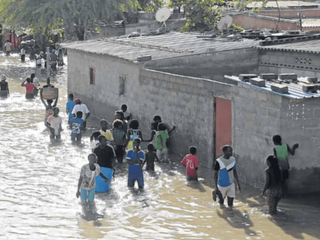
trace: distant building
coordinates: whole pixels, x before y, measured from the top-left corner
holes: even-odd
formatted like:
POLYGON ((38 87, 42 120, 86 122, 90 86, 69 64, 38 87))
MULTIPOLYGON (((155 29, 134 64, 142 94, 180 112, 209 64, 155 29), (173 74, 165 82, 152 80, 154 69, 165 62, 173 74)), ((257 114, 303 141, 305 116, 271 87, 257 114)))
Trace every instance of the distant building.
MULTIPOLYGON (((317 145, 320 141, 320 126, 317 120, 320 110, 317 105, 319 93, 306 93, 297 85, 293 90, 289 85, 289 94, 280 94, 271 90, 268 82, 266 88, 258 87, 239 81, 238 75, 244 73, 258 73, 269 70, 275 72, 287 71, 292 72, 293 68, 283 68, 279 65, 271 65, 272 69, 266 69, 265 63, 268 62, 265 58, 271 50, 265 49, 255 40, 230 41, 213 39, 205 36, 172 32, 168 34, 130 38, 110 38, 97 41, 76 42, 64 45, 68 50, 68 90, 87 104, 93 116, 112 120, 114 113, 122 103, 127 103, 135 119, 139 120, 143 135, 149 138, 150 132, 149 125, 154 115, 160 115, 166 123, 176 122, 178 130, 172 133, 171 148, 174 152, 184 155, 190 145, 197 145, 201 167, 212 167, 215 159, 222 154, 222 145, 231 144, 238 161, 239 174, 242 180, 254 186, 261 187, 265 178, 264 172, 266 155, 273 153, 272 135, 279 134, 283 135, 283 141, 291 145, 297 142, 301 143, 296 155, 290 158, 293 175, 289 183, 291 192, 308 192, 320 190, 320 183, 316 180, 319 173, 319 160, 320 150, 317 145)), ((289 52, 281 62, 302 57, 298 53, 289 52)))

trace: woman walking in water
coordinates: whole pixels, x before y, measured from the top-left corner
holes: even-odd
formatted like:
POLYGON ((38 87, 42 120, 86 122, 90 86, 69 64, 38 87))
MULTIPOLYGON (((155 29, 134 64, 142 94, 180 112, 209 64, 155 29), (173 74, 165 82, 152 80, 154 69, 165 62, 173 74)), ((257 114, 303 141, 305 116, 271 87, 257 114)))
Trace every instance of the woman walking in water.
POLYGON ((277 212, 277 206, 281 198, 281 178, 282 180, 281 170, 279 167, 278 163, 278 159, 272 155, 269 155, 266 160, 268 167, 265 171, 266 173, 266 182, 263 190, 261 194, 262 198, 266 193, 267 197, 267 203, 269 211, 269 214, 276 214, 277 212))

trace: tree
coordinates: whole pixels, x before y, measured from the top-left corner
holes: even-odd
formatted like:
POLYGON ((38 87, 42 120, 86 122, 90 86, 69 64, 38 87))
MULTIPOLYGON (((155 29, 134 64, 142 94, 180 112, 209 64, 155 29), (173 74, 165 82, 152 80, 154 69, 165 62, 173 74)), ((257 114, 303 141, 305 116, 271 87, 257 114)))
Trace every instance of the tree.
POLYGON ((140 9, 146 12, 155 12, 163 6, 164 2, 163 0, 138 0, 138 1, 140 5, 140 9))
POLYGON ((0 0, 0 20, 6 24, 15 28, 20 27, 29 28, 33 34, 43 35, 48 36, 55 29, 63 28, 66 35, 72 36, 76 35, 79 40, 84 40, 88 29, 96 24, 98 21, 103 20, 112 23, 118 15, 123 16, 123 11, 132 12, 136 11, 139 5, 138 0, 0 0))
POLYGON ((220 6, 224 4, 224 0, 171 0, 168 6, 175 7, 183 7, 186 15, 186 24, 180 29, 184 31, 191 30, 205 31, 213 29, 220 20, 222 16, 218 10, 220 6))

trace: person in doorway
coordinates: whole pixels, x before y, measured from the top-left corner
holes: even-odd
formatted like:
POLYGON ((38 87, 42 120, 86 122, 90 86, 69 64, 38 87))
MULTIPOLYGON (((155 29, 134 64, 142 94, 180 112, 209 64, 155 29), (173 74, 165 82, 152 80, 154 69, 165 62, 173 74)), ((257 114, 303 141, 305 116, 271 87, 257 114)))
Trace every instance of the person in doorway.
POLYGON ((198 181, 198 177, 197 173, 198 167, 198 159, 196 155, 197 151, 197 148, 193 146, 192 145, 189 149, 190 154, 188 154, 185 156, 181 162, 182 164, 186 166, 186 169, 187 181, 198 181))
POLYGON ((25 61, 25 52, 26 54, 25 48, 23 45, 20 50, 20 54, 21 62, 24 63, 25 61))
POLYGON ((240 184, 238 179, 236 159, 232 156, 233 152, 232 147, 228 145, 226 145, 222 148, 224 155, 217 159, 215 163, 214 170, 215 191, 218 195, 223 197, 218 199, 221 207, 224 206, 224 200, 227 196, 228 201, 228 205, 231 210, 232 208, 234 199, 236 195, 236 187, 237 189, 237 193, 240 194, 241 190, 240 184), (234 182, 236 179, 236 185, 234 182))
POLYGON ((261 197, 265 196, 266 193, 267 195, 267 202, 268 206, 269 214, 276 214, 277 212, 277 206, 279 202, 281 199, 281 190, 282 186, 281 181, 282 177, 281 170, 278 164, 278 160, 275 156, 269 155, 266 160, 268 167, 265 171, 266 173, 266 180, 264 188, 261 194, 261 197))
POLYGON ((87 119, 90 115, 90 113, 86 105, 81 102, 80 99, 75 99, 74 101, 76 105, 73 107, 72 112, 72 113, 74 117, 76 116, 76 112, 81 111, 82 111, 83 115, 82 120, 83 118, 83 122, 84 121, 82 126, 83 126, 82 130, 84 131, 86 127, 86 123, 87 119))
POLYGON ((82 116, 82 112, 80 111, 79 110, 76 114, 76 118, 72 118, 70 122, 71 126, 71 137, 72 143, 78 142, 76 143, 81 143, 81 136, 82 138, 81 130, 81 126, 83 123, 82 116))
POLYGON ((146 170, 149 171, 147 170, 153 171, 155 170, 154 166, 155 166, 154 162, 159 160, 155 152, 154 151, 154 145, 151 143, 149 143, 147 147, 148 150, 146 154, 145 155, 145 160, 142 166, 143 169, 143 166, 146 162, 146 170))
POLYGON ((38 96, 38 93, 39 89, 38 89, 40 85, 40 82, 38 78, 36 78, 35 73, 32 73, 30 78, 31 80, 31 84, 32 82, 35 86, 35 88, 33 90, 34 97, 38 96))
POLYGON ((58 98, 58 96, 55 100, 54 104, 52 106, 53 100, 51 99, 47 99, 46 102, 44 100, 42 92, 43 92, 43 89, 40 89, 40 99, 43 104, 44 105, 46 110, 45 114, 45 118, 44 122, 47 127, 48 127, 47 122, 48 117, 52 115, 53 115, 53 108, 57 106, 58 98))
POLYGON ((32 79, 28 78, 22 82, 21 85, 21 86, 26 87, 26 96, 25 94, 26 99, 33 99, 34 97, 33 90, 35 87, 35 86, 32 82, 31 84, 31 80, 32 79))
POLYGON ((71 120, 73 118, 72 111, 75 105, 74 98, 74 96, 71 92, 68 96, 68 101, 66 105, 66 112, 68 115, 68 123, 70 126, 71 120))
POLYGON ((122 164, 123 162, 123 158, 125 153, 126 137, 125 133, 122 131, 122 127, 123 125, 121 120, 118 120, 113 122, 113 128, 111 131, 113 136, 115 148, 116 156, 118 163, 122 164))
POLYGON ((294 155, 295 154, 295 150, 299 147, 299 144, 297 143, 293 145, 292 149, 290 148, 288 144, 282 144, 282 139, 280 135, 277 135, 273 136, 273 141, 275 146, 273 150, 274 152, 274 156, 278 159, 279 163, 278 164, 282 171, 282 191, 283 197, 286 197, 287 193, 287 181, 289 178, 289 171, 290 167, 288 159, 289 154, 294 155))
POLYGON ((168 154, 167 141, 169 137, 169 135, 167 131, 166 126, 164 123, 159 123, 158 127, 158 131, 156 133, 156 145, 155 147, 157 156, 161 162, 161 160, 164 162, 169 162, 168 158, 168 154))
POLYGON ((81 197, 81 202, 84 203, 88 201, 89 204, 93 203, 95 195, 95 187, 96 185, 95 178, 99 175, 104 179, 106 183, 110 180, 106 177, 104 175, 100 170, 100 168, 98 164, 97 163, 97 156, 93 153, 89 153, 88 158, 89 164, 86 164, 82 166, 79 179, 78 181, 78 185, 76 195, 77 199, 80 195, 81 197))
POLYGON ((4 45, 6 52, 6 56, 10 56, 11 51, 12 49, 12 45, 10 41, 8 40, 7 39, 4 45))
POLYGON ((93 152, 97 155, 98 159, 98 163, 100 167, 103 167, 113 169, 113 163, 116 156, 114 148, 110 145, 109 145, 105 136, 101 135, 98 137, 99 143, 99 145, 95 148, 93 152))
POLYGON ((62 128, 61 126, 62 122, 62 118, 58 115, 59 113, 59 109, 58 107, 54 107, 53 110, 53 115, 49 116, 47 120, 48 126, 50 130, 50 139, 52 140, 57 139, 55 140, 60 140, 61 138, 61 134, 62 128))
POLYGON ((9 91, 8 82, 6 80, 6 75, 4 74, 3 73, 1 77, 0 88, 0 95, 2 99, 3 99, 7 98, 10 94, 9 91))
POLYGON ((144 179, 143 174, 142 167, 141 167, 145 158, 145 154, 144 153, 140 148, 141 139, 137 138, 133 140, 133 149, 130 149, 127 153, 127 154, 126 158, 129 165, 128 170, 128 187, 134 187, 135 181, 137 181, 139 189, 142 189, 144 186, 144 179))

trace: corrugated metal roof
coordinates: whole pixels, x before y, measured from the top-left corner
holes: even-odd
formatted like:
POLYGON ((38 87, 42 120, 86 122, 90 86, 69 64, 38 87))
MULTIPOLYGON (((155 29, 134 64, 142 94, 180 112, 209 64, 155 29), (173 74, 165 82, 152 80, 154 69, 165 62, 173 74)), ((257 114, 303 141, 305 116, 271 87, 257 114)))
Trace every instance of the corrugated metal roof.
POLYGON ((99 54, 106 54, 133 61, 135 61, 138 56, 145 55, 151 55, 153 60, 168 58, 179 56, 203 53, 207 52, 207 49, 214 49, 214 51, 219 51, 239 49, 248 48, 258 46, 259 41, 248 39, 243 39, 240 41, 227 41, 225 38, 220 40, 211 38, 210 39, 198 38, 196 34, 192 34, 175 32, 171 32, 163 35, 144 36, 128 38, 124 37, 115 37, 98 40, 81 41, 61 44, 65 48, 75 49, 81 51, 99 54))
MULTIPOLYGON (((265 7, 266 8, 278 8, 278 6, 281 8, 289 8, 306 7, 318 7, 319 5, 318 3, 301 1, 280 1, 274 2, 268 1, 265 7)), ((254 2, 247 4, 246 8, 261 8, 263 4, 261 3, 263 2, 254 2)))
POLYGON ((254 85, 253 85, 249 82, 245 82, 240 80, 239 77, 235 76, 229 76, 225 75, 224 77, 230 80, 233 80, 239 83, 252 86, 253 87, 263 90, 285 97, 292 99, 299 99, 312 98, 316 97, 316 98, 320 97, 319 91, 316 93, 306 92, 302 91, 302 84, 298 83, 298 84, 293 83, 289 84, 284 84, 288 86, 289 90, 289 92, 287 93, 282 93, 276 92, 271 89, 271 85, 272 83, 268 81, 266 81, 266 85, 265 87, 261 87, 254 85))
POLYGON ((304 52, 309 53, 320 53, 320 39, 318 39, 314 40, 300 41, 297 42, 280 44, 263 46, 259 46, 256 48, 260 49, 267 50, 288 51, 304 52))

